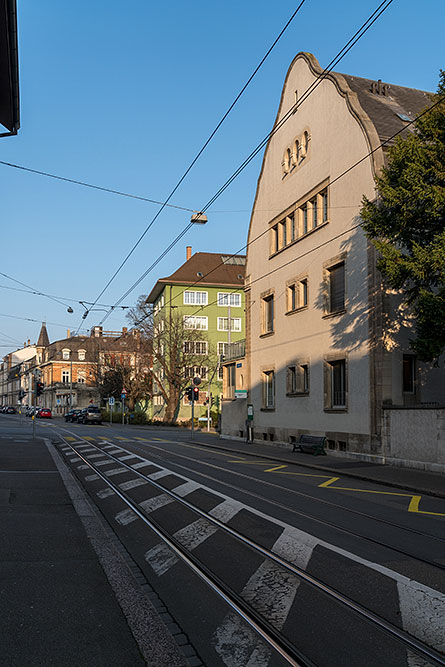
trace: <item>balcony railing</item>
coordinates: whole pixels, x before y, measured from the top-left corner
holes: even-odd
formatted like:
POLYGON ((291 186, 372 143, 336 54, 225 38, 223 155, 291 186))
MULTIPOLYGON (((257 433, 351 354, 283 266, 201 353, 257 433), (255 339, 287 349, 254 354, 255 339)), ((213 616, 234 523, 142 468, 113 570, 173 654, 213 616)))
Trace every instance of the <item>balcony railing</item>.
POLYGON ((225 351, 224 358, 224 362, 232 361, 236 359, 243 358, 245 355, 245 339, 243 339, 232 343, 226 346, 225 351))

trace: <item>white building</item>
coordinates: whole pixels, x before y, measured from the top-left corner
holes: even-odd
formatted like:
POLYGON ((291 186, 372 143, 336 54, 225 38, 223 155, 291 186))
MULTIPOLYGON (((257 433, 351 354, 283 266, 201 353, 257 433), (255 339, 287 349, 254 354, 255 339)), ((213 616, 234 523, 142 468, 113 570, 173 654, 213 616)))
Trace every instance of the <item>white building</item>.
POLYGON ((314 56, 302 52, 294 58, 286 77, 274 128, 281 126, 271 137, 266 148, 250 222, 246 274, 246 359, 237 361, 247 366, 249 394, 246 402, 224 400, 222 433, 238 436, 243 432, 248 402, 254 407, 254 429, 255 439, 289 443, 304 433, 326 435, 329 450, 367 457, 374 455, 428 462, 445 469, 445 430, 440 432, 440 414, 436 414, 443 399, 444 369, 419 363, 409 345, 410 323, 403 317, 398 296, 385 290, 376 267, 375 251, 361 230, 359 214, 363 195, 373 200, 375 193, 374 177, 385 163, 385 148, 381 144, 408 124, 431 100, 426 92, 335 73, 328 74, 301 104, 297 103, 323 72, 314 56), (398 409, 406 409, 405 422, 420 425, 418 409, 435 404, 430 416, 437 424, 441 449, 433 442, 405 457, 389 418, 398 409))

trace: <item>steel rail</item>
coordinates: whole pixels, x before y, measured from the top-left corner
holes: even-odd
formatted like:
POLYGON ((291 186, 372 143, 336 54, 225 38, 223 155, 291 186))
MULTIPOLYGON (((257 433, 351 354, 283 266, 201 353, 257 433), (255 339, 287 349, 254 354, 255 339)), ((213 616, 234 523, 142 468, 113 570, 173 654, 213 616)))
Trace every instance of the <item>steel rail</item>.
MULTIPOLYGON (((252 614, 252 610, 247 611, 247 605, 232 591, 228 593, 224 591, 216 576, 209 573, 208 569, 201 565, 197 566, 197 559, 186 552, 179 542, 153 521, 148 518, 143 510, 125 493, 93 464, 87 459, 70 443, 66 441, 64 442, 76 453, 78 457, 86 463, 128 506, 190 569, 236 613, 270 646, 293 667, 317 667, 314 663, 302 655, 298 656, 299 663, 283 645, 290 643, 283 637, 264 619, 258 620, 251 616, 260 616, 256 613, 252 614), (235 596, 239 601, 233 600, 235 596), (267 631, 264 626, 269 626, 267 631)), ((122 461, 122 465, 143 478, 150 483, 154 482, 137 471, 126 465, 122 461)), ((86 443, 105 453, 100 448, 85 439, 86 443)), ((291 647, 291 652, 299 653, 295 647, 291 647)), ((115 457, 109 455, 112 460, 119 462, 115 457)))
MULTIPOLYGON (((311 520, 343 533, 365 540, 377 545, 413 559, 440 570, 445 570, 445 565, 413 554, 391 545, 330 522, 303 511, 295 509, 278 501, 269 499, 254 492, 216 478, 178 463, 171 462, 170 465, 175 466, 184 470, 192 473, 260 500, 269 504, 274 505, 291 513, 311 520)), ((445 543, 445 539, 420 532, 419 536, 426 538, 431 538, 445 543)), ((226 470, 232 474, 239 475, 254 481, 259 481, 255 478, 236 471, 226 470)), ((272 484, 276 488, 291 493, 301 494, 300 492, 276 485, 272 484)), ((162 457, 155 453, 151 453, 152 457, 162 460, 162 457)), ((214 467, 212 463, 200 462, 203 465, 214 467)), ((403 531, 404 527, 397 524, 392 525, 403 531)), ((387 522, 376 517, 374 520, 380 522, 387 522)), ((159 449, 156 445, 151 445, 152 448, 159 449)), ((374 518, 370 515, 365 515, 372 519, 374 518)), ((174 454, 183 458, 181 454, 174 454)))
MULTIPOLYGON (((139 476, 163 493, 167 494, 177 502, 191 510, 250 548, 296 576, 320 592, 326 595, 371 623, 375 625, 403 644, 408 646, 416 653, 431 660, 436 664, 445 667, 445 656, 444 656, 371 611, 296 566, 284 560, 279 556, 254 542, 247 537, 242 535, 235 530, 174 493, 111 454, 89 441, 79 438, 131 472, 139 476)), ((117 493, 132 509, 136 507, 138 516, 143 517, 148 525, 156 527, 156 533, 164 539, 174 543, 170 535, 163 536, 163 530, 150 521, 140 509, 105 475, 92 463, 87 459, 70 443, 65 441, 67 445, 117 493)), ((178 543, 173 551, 181 553, 182 560, 192 560, 189 554, 183 553, 182 548, 178 543)))

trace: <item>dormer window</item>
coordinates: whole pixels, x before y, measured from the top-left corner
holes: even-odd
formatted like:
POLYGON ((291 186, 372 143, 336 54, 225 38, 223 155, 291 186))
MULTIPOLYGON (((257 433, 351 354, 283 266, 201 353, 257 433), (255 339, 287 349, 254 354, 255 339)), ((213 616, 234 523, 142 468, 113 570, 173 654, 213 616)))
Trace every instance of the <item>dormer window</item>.
POLYGON ((82 349, 79 350, 78 351, 78 360, 80 361, 84 361, 85 359, 85 358, 86 351, 82 349))
POLYGON ((62 352, 62 359, 65 360, 69 360, 70 358, 70 350, 68 349, 63 349, 62 352))

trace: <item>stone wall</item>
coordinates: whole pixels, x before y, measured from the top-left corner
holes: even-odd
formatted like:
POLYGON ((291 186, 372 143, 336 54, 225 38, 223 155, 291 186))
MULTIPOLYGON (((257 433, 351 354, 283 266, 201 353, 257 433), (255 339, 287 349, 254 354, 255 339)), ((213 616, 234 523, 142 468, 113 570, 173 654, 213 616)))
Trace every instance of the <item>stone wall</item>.
POLYGON ((382 452, 388 463, 409 467, 445 473, 445 407, 422 407, 416 408, 384 408, 383 416, 382 452))

